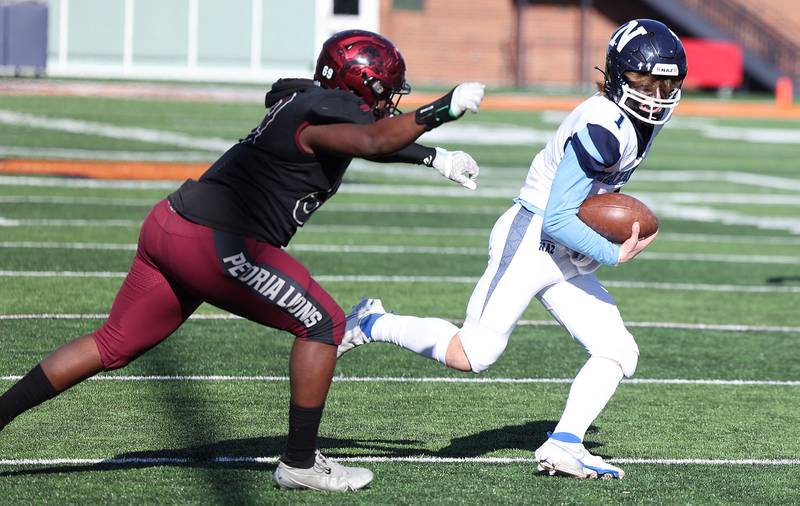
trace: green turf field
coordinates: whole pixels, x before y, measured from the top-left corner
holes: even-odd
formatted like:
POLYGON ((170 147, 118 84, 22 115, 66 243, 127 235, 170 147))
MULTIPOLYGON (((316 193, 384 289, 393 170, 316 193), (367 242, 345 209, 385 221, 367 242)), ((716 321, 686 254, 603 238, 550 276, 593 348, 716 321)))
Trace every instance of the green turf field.
MULTIPOLYGON (((292 338, 205 306, 169 340, 126 368, 85 383, 17 419, 0 434, 0 504, 245 504, 268 503, 426 504, 431 503, 508 504, 792 504, 800 498, 800 178, 800 122, 761 119, 751 121, 679 117, 675 121, 664 129, 648 159, 624 190, 645 200, 661 218, 661 235, 651 248, 630 264, 599 271, 639 343, 641 355, 635 379, 625 381, 587 436, 587 447, 621 465, 627 473, 623 481, 587 481, 538 475, 531 454, 559 418, 571 379, 586 358, 583 351, 534 300, 497 366, 480 376, 455 372, 391 346, 376 344, 353 351, 341 360, 321 428, 320 445, 328 455, 372 468, 377 478, 367 490, 345 495, 275 490, 270 475, 284 443, 288 401, 288 355, 292 338)), ((483 112, 437 130, 427 143, 469 151, 483 167, 477 193, 464 190, 424 167, 354 163, 341 190, 293 240, 290 249, 347 310, 362 296, 381 297, 388 310, 460 320, 473 286, 485 267, 488 232, 523 182, 531 158, 544 143, 539 136, 555 130, 560 113, 483 112)), ((130 263, 140 223, 152 205, 178 185, 174 182, 139 184, 2 175, 0 183, 0 391, 56 347, 100 324, 130 263)), ((0 97, 0 158, 213 160, 222 146, 244 136, 264 115, 260 105, 52 97, 0 97)))

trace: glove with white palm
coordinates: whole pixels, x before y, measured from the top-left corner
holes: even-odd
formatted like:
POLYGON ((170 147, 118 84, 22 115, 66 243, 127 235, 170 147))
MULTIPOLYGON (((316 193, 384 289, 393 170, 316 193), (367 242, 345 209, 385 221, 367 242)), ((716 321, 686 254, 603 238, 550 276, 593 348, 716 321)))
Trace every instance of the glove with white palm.
POLYGON ((430 165, 445 177, 463 186, 468 189, 473 190, 477 189, 476 179, 479 173, 479 167, 475 160, 468 154, 462 151, 448 151, 442 148, 436 147, 436 155, 431 162, 430 165))

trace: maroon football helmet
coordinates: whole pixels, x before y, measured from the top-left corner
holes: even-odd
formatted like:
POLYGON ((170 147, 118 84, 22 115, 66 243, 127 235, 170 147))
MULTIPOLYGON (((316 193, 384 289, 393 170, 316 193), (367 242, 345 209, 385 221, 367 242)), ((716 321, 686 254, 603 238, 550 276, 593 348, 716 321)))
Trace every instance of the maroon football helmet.
POLYGON ((410 87, 405 80, 405 63, 398 49, 387 39, 377 33, 361 30, 347 30, 336 33, 324 43, 317 61, 314 78, 323 88, 337 88, 353 92, 364 100, 378 118, 398 114, 397 105, 401 96, 410 92, 410 87))

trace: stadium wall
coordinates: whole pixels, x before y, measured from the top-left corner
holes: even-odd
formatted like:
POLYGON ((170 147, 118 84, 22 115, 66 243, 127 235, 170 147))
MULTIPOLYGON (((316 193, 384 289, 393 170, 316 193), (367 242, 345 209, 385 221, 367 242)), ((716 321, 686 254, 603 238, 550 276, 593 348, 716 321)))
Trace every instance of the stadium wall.
MULTIPOLYGON (((621 2, 614 0, 476 0, 456 4, 447 0, 416 0, 414 9, 407 8, 408 0, 381 0, 381 30, 401 48, 409 64, 409 77, 413 84, 446 84, 478 78, 494 86, 530 85, 543 86, 589 86, 602 75, 592 67, 603 65, 608 38, 615 28, 630 19, 659 17, 642 2, 621 2), (516 22, 518 5, 520 5, 520 24, 516 22)), ((800 43, 800 9, 796 0, 734 0, 796 43, 800 43)), ((696 2, 713 3, 713 0, 684 0, 686 5, 696 2)), ((677 27, 673 27, 680 36, 686 36, 677 27)))
MULTIPOLYGON (((607 40, 613 29, 629 18, 653 16, 641 3, 610 0, 473 0, 466 2, 443 0, 176 0, 45 0, 49 7, 48 75, 54 76, 264 82, 285 76, 308 76, 312 73, 315 56, 323 40, 335 31, 348 28, 361 28, 380 31, 394 41, 401 49, 408 63, 408 78, 413 85, 448 85, 467 80, 480 80, 494 86, 588 86, 601 75, 592 67, 602 66, 607 40), (334 4, 355 6, 356 14, 335 13, 334 4), (517 22, 518 4, 521 14, 517 22)), ((800 13, 794 0, 735 0, 745 3, 779 30, 800 41, 800 13)))
POLYGON ((48 55, 47 73, 52 76, 265 82, 288 76, 310 76, 319 46, 332 32, 355 25, 374 30, 378 29, 378 0, 354 0, 359 3, 358 15, 333 15, 333 0, 299 0, 291 2, 280 0, 140 0, 49 0, 48 55))
POLYGON ((381 30, 400 47, 409 65, 409 79, 423 84, 442 84, 478 79, 495 86, 530 85, 588 85, 600 76, 591 69, 603 63, 608 36, 620 24, 593 7, 582 8, 579 1, 529 2, 522 8, 519 36, 517 29, 515 1, 477 0, 462 4, 456 10, 448 0, 422 0, 420 10, 398 8, 399 0, 381 0, 381 30))

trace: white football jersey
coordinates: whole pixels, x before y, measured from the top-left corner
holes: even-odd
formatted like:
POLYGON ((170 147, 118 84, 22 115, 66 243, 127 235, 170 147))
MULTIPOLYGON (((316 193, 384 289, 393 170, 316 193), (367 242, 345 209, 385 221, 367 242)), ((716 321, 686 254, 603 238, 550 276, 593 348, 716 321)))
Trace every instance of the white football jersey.
POLYGON ((638 141, 634 125, 618 105, 598 93, 581 103, 564 119, 554 136, 534 158, 519 196, 524 201, 542 210, 546 209, 555 173, 564 156, 567 143, 573 136, 586 129, 588 124, 597 125, 607 130, 618 140, 620 153, 619 161, 594 178, 590 195, 611 192, 623 186, 629 179, 636 168, 646 157, 654 139, 663 125, 655 125, 651 136, 641 155, 638 155, 638 141))

